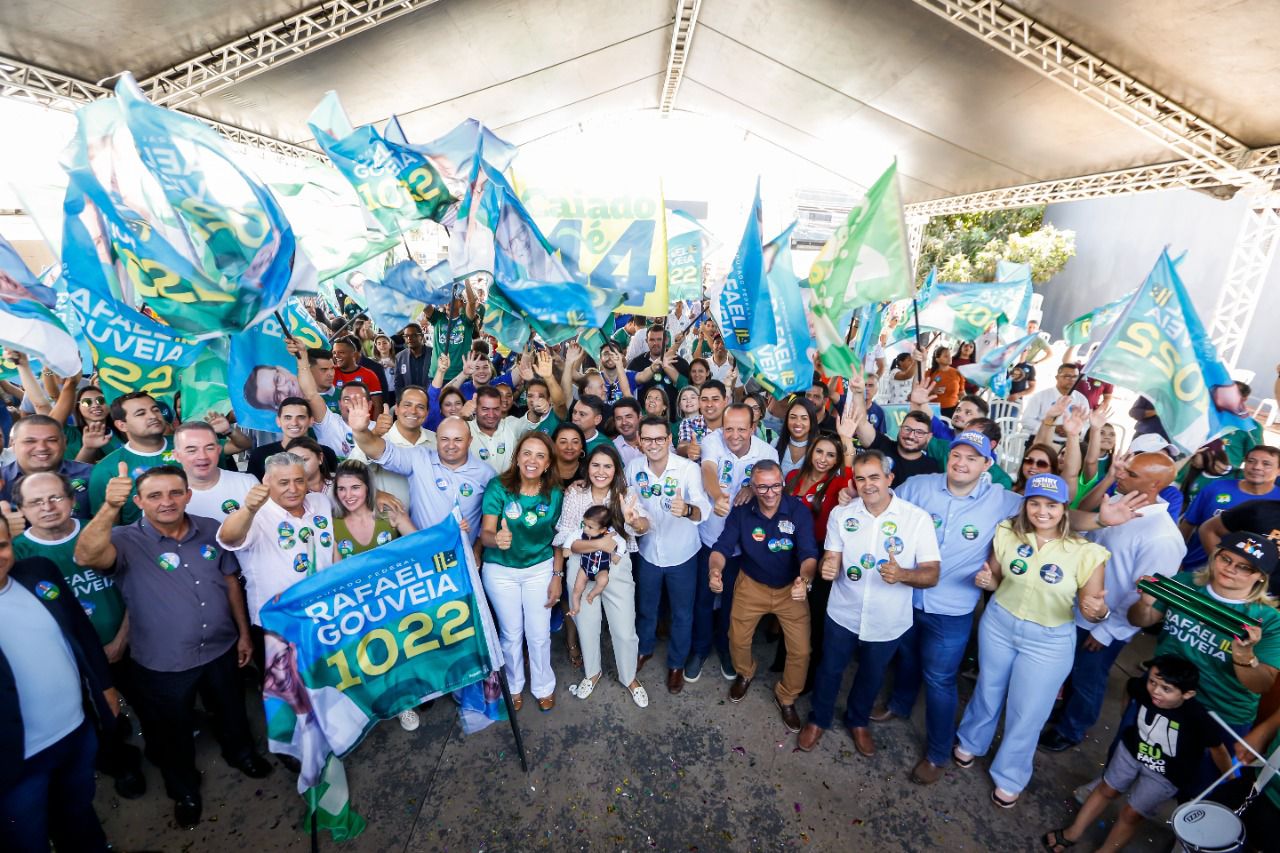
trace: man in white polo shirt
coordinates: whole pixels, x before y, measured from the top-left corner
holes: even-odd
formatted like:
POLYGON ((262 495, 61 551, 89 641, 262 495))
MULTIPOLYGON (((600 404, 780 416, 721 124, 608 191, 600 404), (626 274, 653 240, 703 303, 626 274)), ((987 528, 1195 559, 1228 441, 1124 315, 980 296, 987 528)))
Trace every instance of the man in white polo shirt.
POLYGON ((521 437, 534 427, 527 419, 513 416, 502 416, 502 394, 494 386, 486 385, 477 389, 475 395, 475 420, 470 422, 472 437, 472 450, 499 475, 508 469, 513 461, 516 445, 521 437))
POLYGON ((932 520, 927 512, 893 495, 891 466, 884 454, 871 449, 853 461, 853 479, 859 497, 830 513, 821 575, 833 583, 828 604, 821 662, 817 671, 809 721, 798 737, 798 748, 810 752, 833 721, 835 701, 846 668, 856 651, 859 666, 847 700, 844 721, 860 754, 873 755, 876 748, 868 727, 869 717, 885 673, 902 636, 912 625, 913 590, 936 586, 940 572, 940 554, 932 520))
POLYGON ((628 463, 624 471, 629 488, 634 489, 651 522, 650 531, 638 539, 639 553, 637 561, 637 631, 639 638, 637 671, 653 656, 659 607, 664 586, 670 603, 672 620, 667 651, 667 688, 672 695, 681 692, 684 682, 684 668, 690 649, 700 541, 696 525, 710 514, 711 506, 703 487, 699 465, 671 452, 669 424, 662 418, 650 415, 641 422, 639 434, 644 457, 628 463))

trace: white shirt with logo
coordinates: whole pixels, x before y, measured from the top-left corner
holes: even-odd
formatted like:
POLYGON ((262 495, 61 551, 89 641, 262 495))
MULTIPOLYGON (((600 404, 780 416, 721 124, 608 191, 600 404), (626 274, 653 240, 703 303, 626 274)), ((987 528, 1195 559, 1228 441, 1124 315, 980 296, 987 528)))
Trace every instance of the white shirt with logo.
POLYGON ((897 639, 912 626, 913 588, 903 583, 890 584, 881 579, 879 569, 893 552, 899 567, 913 570, 919 563, 940 561, 940 554, 932 518, 924 510, 895 496, 878 516, 871 515, 860 498, 832 511, 828 522, 825 550, 841 553, 841 564, 831 590, 827 611, 831 619, 864 641, 879 642, 897 639))
POLYGON ((534 428, 526 418, 507 416, 500 421, 492 436, 485 435, 475 420, 468 422, 473 439, 470 451, 475 454, 498 474, 505 472, 513 462, 517 443, 522 436, 534 428))
POLYGON ((711 504, 704 490, 699 464, 671 453, 662 474, 657 474, 650 468, 648 458, 643 456, 625 465, 626 481, 650 520, 649 532, 638 538, 639 551, 644 560, 656 566, 667 567, 677 566, 695 556, 701 544, 698 533, 698 523, 690 519, 672 515, 670 509, 673 498, 678 494, 690 505, 698 507, 704 520, 709 516, 711 504))
MULTIPOLYGON (((755 463, 764 459, 778 462, 777 450, 759 437, 753 435, 746 453, 739 457, 727 446, 721 428, 704 436, 701 445, 701 464, 704 470, 710 465, 714 467, 719 487, 729 496, 731 503, 744 488, 748 487, 755 463)), ((702 544, 709 548, 715 545, 726 524, 727 519, 716 514, 714 510, 699 524, 699 534, 702 544)))
POLYGON ((243 505, 244 499, 250 489, 259 484, 258 478, 246 473, 220 470, 218 481, 210 488, 201 490, 191 487, 191 498, 185 511, 189 514, 212 519, 220 522, 243 505))

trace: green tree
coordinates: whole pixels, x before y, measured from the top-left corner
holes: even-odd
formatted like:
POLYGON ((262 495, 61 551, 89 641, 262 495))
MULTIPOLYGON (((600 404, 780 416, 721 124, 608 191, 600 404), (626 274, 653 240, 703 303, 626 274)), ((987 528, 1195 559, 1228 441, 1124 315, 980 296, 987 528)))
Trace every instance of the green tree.
POLYGON ((931 268, 937 267, 941 281, 993 281, 997 261, 1004 260, 1030 263, 1034 282, 1045 283, 1056 274, 1075 253, 1075 233, 1069 230, 1061 230, 1043 222, 1044 206, 936 217, 926 226, 917 273, 922 282, 931 268))

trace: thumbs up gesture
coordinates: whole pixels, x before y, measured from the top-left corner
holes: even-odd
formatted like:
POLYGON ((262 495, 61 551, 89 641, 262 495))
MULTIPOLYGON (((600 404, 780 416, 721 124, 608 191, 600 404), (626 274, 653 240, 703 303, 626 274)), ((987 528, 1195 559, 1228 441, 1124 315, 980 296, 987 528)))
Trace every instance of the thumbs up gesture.
POLYGON ((118 473, 107 482, 104 498, 105 503, 117 509, 121 508, 129 498, 133 488, 133 480, 129 473, 127 462, 121 461, 118 465, 118 473))
POLYGON ((723 574, 721 569, 710 569, 708 579, 708 588, 713 593, 719 593, 723 592, 723 574))
POLYGON ((373 434, 380 437, 386 435, 391 428, 393 421, 391 410, 385 409, 378 417, 376 422, 372 429, 373 434))
POLYGON ((255 514, 265 503, 269 495, 269 486, 259 483, 251 488, 244 498, 244 507, 255 514))
POLYGON ((498 548, 503 551, 510 549, 512 545, 513 537, 505 517, 500 520, 499 529, 496 534, 496 543, 498 548))
POLYGON ((991 590, 995 588, 994 577, 989 567, 984 564, 974 577, 974 583, 978 588, 986 590, 991 590))
POLYGON ((895 584, 902 580, 904 571, 901 566, 897 564, 895 555, 890 554, 886 563, 882 564, 879 568, 881 579, 885 582, 891 584, 895 584))
POLYGON ((687 510, 687 505, 681 493, 677 492, 677 494, 671 499, 670 512, 673 516, 680 517, 684 517, 687 510))
POLYGON ((722 517, 726 517, 730 511, 730 500, 727 494, 726 494, 715 500, 713 509, 716 515, 722 517))
MULTIPOLYGON (((25 518, 19 511, 12 507, 8 501, 0 501, 0 513, 8 527, 11 540, 21 534, 25 528, 25 518)), ((4 483, 0 480, 0 489, 4 483)))
POLYGON ((829 557, 823 559, 821 566, 821 576, 824 580, 833 581, 836 579, 838 571, 838 565, 836 560, 829 557))
POLYGON ((797 601, 803 601, 807 599, 808 585, 802 577, 797 576, 793 582, 791 589, 791 599, 797 601))
POLYGON ((1082 615, 1091 622, 1097 622, 1102 620, 1109 611, 1105 600, 1106 594, 1105 588, 1093 594, 1080 593, 1079 601, 1079 608, 1082 615))
POLYGON ((687 447, 687 458, 695 462, 699 462, 701 453, 700 446, 696 432, 687 447))

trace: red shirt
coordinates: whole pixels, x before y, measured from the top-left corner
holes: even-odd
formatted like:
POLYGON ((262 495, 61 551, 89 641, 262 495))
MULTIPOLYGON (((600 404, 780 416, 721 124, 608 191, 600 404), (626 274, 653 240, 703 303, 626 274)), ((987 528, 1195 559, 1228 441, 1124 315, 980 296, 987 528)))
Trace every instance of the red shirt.
POLYGON ((340 389, 346 384, 354 381, 358 381, 365 385, 370 394, 379 394, 383 391, 380 378, 372 370, 359 365, 356 370, 348 373, 339 369, 335 369, 335 388, 340 389))
POLYGON ((838 505, 840 491, 851 483, 851 470, 847 467, 841 471, 813 485, 804 494, 796 490, 800 470, 792 471, 786 478, 787 493, 802 499, 814 514, 815 535, 820 551, 824 546, 828 519, 831 512, 838 505))
POLYGON ((1073 389, 1079 392, 1087 399, 1090 409, 1096 409, 1100 404, 1103 396, 1113 394, 1114 386, 1110 383, 1086 377, 1082 377, 1073 389))

